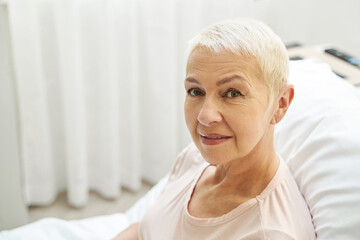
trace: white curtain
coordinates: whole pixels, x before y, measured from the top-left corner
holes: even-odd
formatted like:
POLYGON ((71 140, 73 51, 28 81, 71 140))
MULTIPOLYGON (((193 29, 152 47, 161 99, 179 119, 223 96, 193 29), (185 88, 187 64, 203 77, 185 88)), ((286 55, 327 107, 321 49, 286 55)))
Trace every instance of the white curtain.
POLYGON ((190 142, 183 118, 183 81, 185 74, 185 55, 188 40, 209 23, 228 18, 253 15, 254 1, 250 0, 217 1, 211 0, 8 0, 8 6, 12 49, 19 113, 19 126, 22 152, 23 178, 26 202, 30 205, 42 205, 52 203, 59 191, 66 190, 69 203, 74 206, 83 206, 87 201, 89 189, 94 190, 107 198, 116 198, 120 193, 122 185, 135 191, 140 187, 142 178, 155 182, 169 171, 179 151, 190 142))

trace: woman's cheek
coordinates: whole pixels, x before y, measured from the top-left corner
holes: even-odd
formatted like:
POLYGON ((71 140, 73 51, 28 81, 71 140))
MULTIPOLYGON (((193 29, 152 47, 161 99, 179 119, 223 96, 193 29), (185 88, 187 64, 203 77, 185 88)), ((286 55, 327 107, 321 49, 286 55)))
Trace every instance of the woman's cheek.
POLYGON ((195 106, 194 107, 194 102, 190 101, 187 99, 186 99, 184 104, 184 108, 185 120, 188 127, 191 132, 191 126, 194 125, 195 120, 196 122, 197 117, 195 117, 196 113, 195 106))

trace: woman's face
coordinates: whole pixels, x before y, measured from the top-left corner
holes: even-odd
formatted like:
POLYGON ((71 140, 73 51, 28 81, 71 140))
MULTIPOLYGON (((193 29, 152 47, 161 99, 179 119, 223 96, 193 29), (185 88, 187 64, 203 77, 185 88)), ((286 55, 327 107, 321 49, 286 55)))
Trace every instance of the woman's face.
POLYGON ((226 164, 234 160, 256 155, 261 152, 265 153, 268 147, 272 146, 273 130, 272 120, 274 113, 273 106, 269 102, 269 90, 261 80, 257 62, 252 57, 241 57, 228 52, 223 52, 219 54, 213 53, 204 48, 196 48, 189 57, 187 65, 185 88, 187 92, 184 108, 186 123, 194 142, 205 159, 211 164, 226 164))

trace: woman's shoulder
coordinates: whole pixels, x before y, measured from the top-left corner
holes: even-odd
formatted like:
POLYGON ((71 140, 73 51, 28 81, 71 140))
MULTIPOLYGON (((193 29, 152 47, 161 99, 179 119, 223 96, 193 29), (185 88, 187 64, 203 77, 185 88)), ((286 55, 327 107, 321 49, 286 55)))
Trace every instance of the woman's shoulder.
POLYGON ((173 178, 177 176, 180 176, 191 169, 195 169, 197 165, 198 166, 204 165, 205 161, 197 148, 193 142, 186 147, 182 150, 178 156, 170 175, 170 178, 173 178))
POLYGON ((278 197, 279 196, 288 195, 286 194, 294 195, 294 193, 296 197, 300 197, 302 198, 300 191, 297 185, 291 172, 283 159, 279 156, 279 165, 277 170, 273 178, 269 183, 268 185, 259 196, 260 199, 264 199, 272 197, 274 195, 278 197), (282 194, 278 195, 280 191, 282 194))
POLYGON ((281 158, 279 168, 274 178, 265 191, 259 196, 258 200, 260 204, 263 228, 273 230, 266 233, 277 236, 285 233, 279 230, 286 230, 287 238, 267 238, 270 239, 292 239, 291 236, 295 236, 295 239, 314 239, 315 233, 314 226, 313 226, 310 212, 306 202, 301 193, 292 175, 285 162, 281 158))
POLYGON ((179 155, 178 159, 181 159, 183 162, 192 164, 201 164, 205 161, 202 156, 195 144, 193 142, 183 149, 179 155))

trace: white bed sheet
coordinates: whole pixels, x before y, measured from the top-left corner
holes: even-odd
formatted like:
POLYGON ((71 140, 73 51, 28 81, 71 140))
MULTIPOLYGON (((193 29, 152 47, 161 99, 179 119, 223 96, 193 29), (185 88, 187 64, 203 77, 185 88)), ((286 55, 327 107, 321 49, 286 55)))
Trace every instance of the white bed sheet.
POLYGON ((8 231, 4 231, 0 232, 0 240, 15 240, 19 239, 34 240, 81 240, 86 239, 91 240, 110 239, 112 238, 132 223, 139 221, 143 216, 149 207, 159 196, 167 181, 168 176, 165 176, 143 197, 139 200, 125 213, 120 213, 77 220, 68 221, 55 218, 45 218, 36 222, 8 231))

